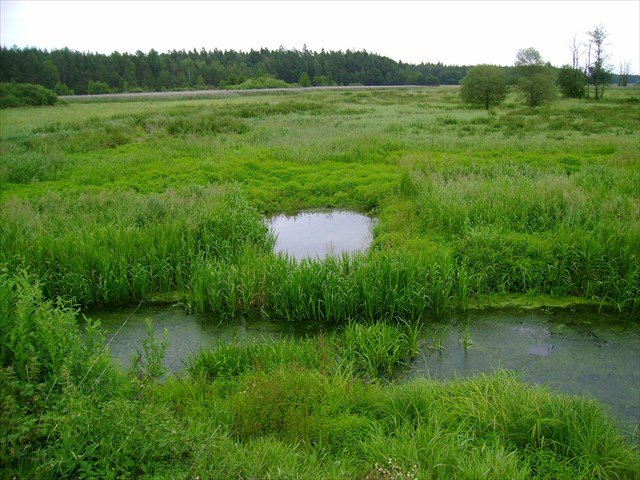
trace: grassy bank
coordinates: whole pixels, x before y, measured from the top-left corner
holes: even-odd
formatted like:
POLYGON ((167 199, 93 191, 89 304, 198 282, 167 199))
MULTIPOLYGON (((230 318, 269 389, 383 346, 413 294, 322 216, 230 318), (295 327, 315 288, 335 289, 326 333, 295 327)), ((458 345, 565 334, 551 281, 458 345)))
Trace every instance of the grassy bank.
POLYGON ((42 110, 17 109, 2 112, 0 261, 13 270, 27 266, 36 273, 49 297, 64 295, 84 304, 132 301, 172 291, 199 308, 228 313, 257 306, 292 319, 298 315, 283 304, 314 302, 305 318, 324 319, 333 312, 329 293, 335 298, 337 320, 374 315, 412 317, 423 312, 478 303, 495 294, 566 298, 571 296, 632 312, 640 309, 640 190, 638 89, 612 89, 603 103, 564 100, 539 109, 522 108, 513 100, 491 113, 463 108, 453 87, 371 91, 334 91, 177 101, 172 100, 68 105, 42 110), (372 255, 353 260, 346 274, 343 267, 299 266, 268 255, 270 241, 259 221, 259 215, 317 207, 350 208, 380 216, 372 255), (371 288, 394 290, 397 299, 379 297, 374 303, 392 302, 386 314, 360 294, 351 299, 346 291, 366 269, 390 272, 372 283, 371 288), (285 291, 283 282, 301 282, 285 291))
POLYGON ((228 478, 408 479, 453 478, 521 479, 634 478, 639 468, 637 449, 619 435, 595 400, 555 394, 542 387, 528 387, 507 373, 447 382, 420 380, 398 385, 385 380, 395 367, 416 353, 418 330, 407 325, 351 323, 340 332, 299 342, 285 341, 242 347, 225 345, 193 358, 186 377, 157 382, 162 347, 151 340, 134 370, 122 374, 109 362, 94 326, 81 335, 73 310, 45 300, 31 278, 0 276, 0 354, 3 422, 0 427, 0 460, 7 477, 50 478, 228 478))

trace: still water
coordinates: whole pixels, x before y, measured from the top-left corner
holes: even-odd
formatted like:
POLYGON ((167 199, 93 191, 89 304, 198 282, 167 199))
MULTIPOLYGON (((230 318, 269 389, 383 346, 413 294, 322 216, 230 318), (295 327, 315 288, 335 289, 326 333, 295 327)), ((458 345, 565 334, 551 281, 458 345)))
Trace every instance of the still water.
POLYGON ((289 323, 265 320, 258 315, 237 317, 230 321, 221 322, 219 318, 210 315, 188 314, 183 307, 177 306, 157 305, 137 308, 129 307, 106 311, 93 311, 86 314, 88 318, 99 319, 106 334, 105 341, 108 345, 112 358, 124 367, 129 367, 131 358, 138 350, 142 350, 142 342, 146 336, 146 320, 151 319, 156 339, 161 342, 163 332, 166 328, 168 335, 168 345, 163 365, 172 373, 182 371, 191 357, 201 350, 214 348, 221 343, 235 343, 239 345, 285 338, 293 338, 306 335, 306 331, 289 323))
MULTIPOLYGON (((501 309, 478 311, 452 317, 445 322, 430 322, 422 329, 420 354, 399 372, 399 381, 420 377, 446 379, 471 376, 477 373, 505 369, 517 372, 524 382, 548 385, 556 390, 573 394, 589 395, 602 401, 626 430, 640 423, 640 324, 626 317, 603 314, 588 310, 551 312, 501 309)), ((145 336, 145 318, 151 318, 158 339, 163 329, 167 328, 169 341, 165 364, 170 372, 177 372, 184 368, 189 358, 201 349, 215 347, 219 342, 243 344, 281 338, 297 338, 315 333, 313 327, 302 328, 286 322, 270 320, 258 316, 238 318, 221 322, 213 316, 188 314, 179 306, 153 306, 149 307, 92 312, 87 315, 101 320, 112 357, 124 366, 129 364, 131 355, 139 349, 145 336)))
POLYGON ((372 229, 376 223, 376 219, 352 211, 332 210, 326 211, 312 211, 302 212, 294 216, 280 215, 271 218, 267 221, 270 230, 276 235, 276 244, 274 249, 276 253, 285 253, 297 260, 308 258, 324 258, 330 255, 339 255, 346 253, 362 252, 367 250, 372 240, 372 229))
POLYGON ((487 373, 500 369, 516 371, 524 382, 547 385, 556 390, 572 394, 589 395, 605 403, 620 422, 630 427, 640 422, 640 324, 627 317, 603 314, 587 310, 546 313, 541 311, 499 309, 472 313, 454 318, 447 322, 429 324, 423 329, 421 352, 403 372, 403 378, 426 377, 441 379, 468 377, 481 372, 487 373))

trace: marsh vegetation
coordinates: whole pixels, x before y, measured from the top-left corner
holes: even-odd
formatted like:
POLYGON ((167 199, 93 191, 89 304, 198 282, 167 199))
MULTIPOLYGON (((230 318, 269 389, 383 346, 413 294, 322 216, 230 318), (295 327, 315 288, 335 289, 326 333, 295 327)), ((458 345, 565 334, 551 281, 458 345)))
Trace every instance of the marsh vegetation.
MULTIPOLYGON (((430 322, 445 312, 514 300, 541 306, 555 302, 587 304, 635 317, 640 310, 640 245, 639 90, 611 89, 601 101, 562 100, 540 108, 523 107, 512 97, 490 112, 463 107, 456 88, 263 94, 180 101, 77 102, 40 109, 17 108, 0 112, 0 256, 1 380, 3 421, 0 451, 3 464, 20 476, 58 477, 249 478, 402 478, 414 473, 422 478, 632 478, 638 473, 638 449, 616 429, 599 403, 526 385, 508 373, 448 382, 417 380, 401 385, 387 382, 389 372, 415 355, 418 322, 430 322), (121 374, 107 358, 97 325, 83 323, 70 306, 107 307, 151 301, 177 301, 186 309, 227 318, 256 311, 279 321, 341 327, 335 334, 272 342, 265 346, 224 346, 193 357, 186 377, 157 382, 159 345, 147 343, 134 374, 121 374), (353 210, 378 217, 369 251, 301 262, 273 252, 275 240, 263 218, 279 214, 326 208, 353 210)), ((475 334, 468 333, 468 350, 477 348, 475 334)))

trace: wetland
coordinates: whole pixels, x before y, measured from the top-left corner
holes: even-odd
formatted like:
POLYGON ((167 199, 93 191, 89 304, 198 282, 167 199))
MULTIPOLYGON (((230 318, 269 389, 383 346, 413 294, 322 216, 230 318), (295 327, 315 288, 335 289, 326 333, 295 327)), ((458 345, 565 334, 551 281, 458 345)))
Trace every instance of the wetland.
POLYGON ((640 310, 640 145, 638 141, 640 89, 611 87, 601 102, 562 99, 540 108, 523 107, 514 93, 490 113, 462 105, 456 87, 277 92, 202 98, 115 99, 0 111, 0 385, 3 416, 0 459, 16 477, 63 478, 405 478, 638 478, 638 314, 640 310), (494 309, 502 300, 534 309, 494 309), (151 318, 154 331, 148 334, 145 319, 151 318))

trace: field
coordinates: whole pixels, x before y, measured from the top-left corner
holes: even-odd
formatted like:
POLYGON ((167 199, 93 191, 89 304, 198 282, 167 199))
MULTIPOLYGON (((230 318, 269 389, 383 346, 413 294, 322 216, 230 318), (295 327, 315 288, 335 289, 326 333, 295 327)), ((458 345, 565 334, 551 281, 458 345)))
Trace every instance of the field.
POLYGON ((588 304, 637 317, 640 308, 640 91, 636 88, 608 90, 603 101, 561 100, 536 110, 521 105, 515 96, 491 112, 464 107, 454 87, 264 93, 184 100, 73 101, 53 107, 0 111, 0 300, 3 409, 15 420, 3 422, 0 459, 21 477, 308 478, 638 478, 638 452, 615 429, 596 403, 523 385, 506 373, 467 381, 387 383, 388 373, 414 350, 415 327, 449 310, 508 304, 540 306, 588 304), (220 348, 194 359, 187 377, 156 383, 162 346, 149 340, 134 372, 118 373, 110 365, 94 327, 82 337, 73 307, 160 301, 181 301, 188 309, 228 316, 257 310, 284 321, 340 325, 344 330, 297 344, 277 343, 261 349, 220 348), (320 207, 353 209, 379 217, 369 253, 317 263, 275 256, 263 216, 320 207))

